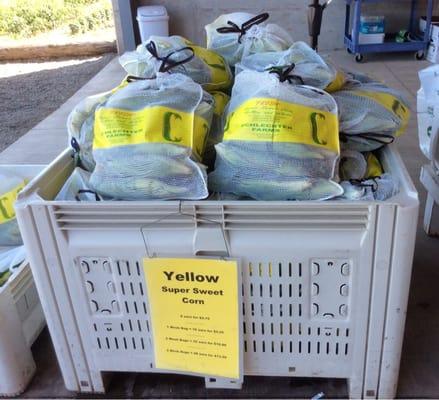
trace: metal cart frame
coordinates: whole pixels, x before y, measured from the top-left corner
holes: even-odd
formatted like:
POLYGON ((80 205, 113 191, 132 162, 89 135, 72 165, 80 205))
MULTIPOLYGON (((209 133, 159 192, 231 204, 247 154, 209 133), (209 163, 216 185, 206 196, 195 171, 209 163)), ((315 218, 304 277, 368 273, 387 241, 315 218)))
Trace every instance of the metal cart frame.
POLYGON ((355 60, 360 63, 363 59, 363 54, 371 53, 398 52, 416 52, 416 59, 423 59, 430 41, 430 36, 433 8, 433 0, 427 0, 427 11, 426 15, 427 19, 426 29, 423 35, 419 35, 416 26, 416 10, 417 0, 412 0, 411 5, 410 21, 408 29, 412 36, 418 39, 416 40, 402 43, 392 42, 387 42, 375 44, 359 44, 360 26, 360 21, 362 6, 363 3, 378 3, 384 0, 346 0, 346 11, 345 28, 344 43, 348 52, 355 54, 355 60), (351 8, 353 8, 353 16, 351 24, 351 8), (352 24, 352 34, 351 31, 351 26, 352 24))

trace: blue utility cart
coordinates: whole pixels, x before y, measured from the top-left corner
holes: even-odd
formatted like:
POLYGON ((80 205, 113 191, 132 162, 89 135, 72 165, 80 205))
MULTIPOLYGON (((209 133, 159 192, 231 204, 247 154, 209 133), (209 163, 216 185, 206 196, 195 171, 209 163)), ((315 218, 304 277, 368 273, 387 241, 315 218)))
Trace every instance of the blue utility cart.
POLYGON ((362 13, 362 5, 365 3, 371 3, 390 2, 385 0, 346 0, 346 14, 344 42, 348 52, 354 54, 357 62, 362 62, 364 54, 370 53, 399 52, 415 52, 416 58, 420 60, 424 58, 430 39, 430 35, 433 7, 433 0, 427 0, 426 21, 426 28, 424 33, 419 32, 416 9, 418 0, 411 0, 410 20, 409 25, 407 29, 410 34, 410 41, 399 43, 394 40, 396 35, 386 34, 384 43, 368 44, 359 44, 360 28, 360 20, 362 13), (353 14, 351 19, 351 13, 353 14))

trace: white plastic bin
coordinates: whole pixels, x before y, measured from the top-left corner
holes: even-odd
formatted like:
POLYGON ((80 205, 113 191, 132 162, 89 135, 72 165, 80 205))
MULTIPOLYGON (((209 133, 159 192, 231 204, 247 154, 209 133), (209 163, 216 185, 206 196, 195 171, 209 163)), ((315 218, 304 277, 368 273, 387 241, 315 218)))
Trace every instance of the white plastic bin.
POLYGON ((30 268, 28 263, 24 263, 9 281, 0 290, 0 396, 13 396, 18 395, 24 391, 34 374, 36 368, 31 351, 32 345, 45 325, 44 315, 40 304, 30 268))
MULTIPOLYGON (((26 261, 15 272, 5 285, 0 288, 0 396, 14 396, 23 392, 33 376, 36 368, 31 351, 31 346, 45 325, 45 320, 29 265, 26 261)), ((4 168, 13 169, 30 179, 44 168, 40 166, 0 166, 0 170, 4 168)), ((0 251, 6 249, 0 247, 0 251)))
POLYGON ((143 6, 137 8, 137 18, 142 43, 146 42, 151 35, 158 36, 169 36, 169 17, 166 8, 163 6, 143 6))
POLYGON ((433 165, 424 165, 421 170, 420 180, 427 192, 427 196, 424 217, 424 229, 427 234, 431 236, 439 236, 439 170, 435 169, 433 165))
MULTIPOLYGON (((381 153, 384 167, 400 184, 400 193, 385 202, 328 201, 324 202, 198 201, 101 202, 97 203, 51 201, 74 168, 70 150, 65 151, 35 180, 23 190, 17 203, 17 213, 63 376, 68 389, 83 392, 105 392, 103 373, 112 371, 155 372, 150 326, 142 261, 147 256, 167 257, 184 256, 231 256, 242 261, 244 375, 319 377, 348 379, 350 398, 393 398, 396 391, 412 265, 418 209, 417 193, 397 151, 390 146, 381 153)), ((206 377, 206 387, 240 388, 242 382, 206 377)))

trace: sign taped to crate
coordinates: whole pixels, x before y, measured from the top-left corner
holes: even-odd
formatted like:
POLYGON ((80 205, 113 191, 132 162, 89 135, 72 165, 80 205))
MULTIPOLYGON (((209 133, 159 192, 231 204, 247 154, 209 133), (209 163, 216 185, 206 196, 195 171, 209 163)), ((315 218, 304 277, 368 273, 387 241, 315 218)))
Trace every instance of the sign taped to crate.
POLYGON ((229 259, 189 258, 144 258, 144 269, 148 293, 148 300, 151 316, 155 362, 155 368, 206 376, 213 376, 241 380, 242 370, 241 364, 242 358, 240 311, 240 270, 238 261, 229 259))

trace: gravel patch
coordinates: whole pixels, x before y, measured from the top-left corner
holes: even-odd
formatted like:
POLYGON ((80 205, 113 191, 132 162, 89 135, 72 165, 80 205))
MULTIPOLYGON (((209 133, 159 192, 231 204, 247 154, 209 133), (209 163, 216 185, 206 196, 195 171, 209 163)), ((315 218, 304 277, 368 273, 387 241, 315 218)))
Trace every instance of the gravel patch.
POLYGON ((26 133, 34 126, 53 112, 68 99, 107 64, 115 55, 111 53, 98 57, 75 59, 71 60, 16 63, 0 63, 0 152, 6 148, 26 133))

